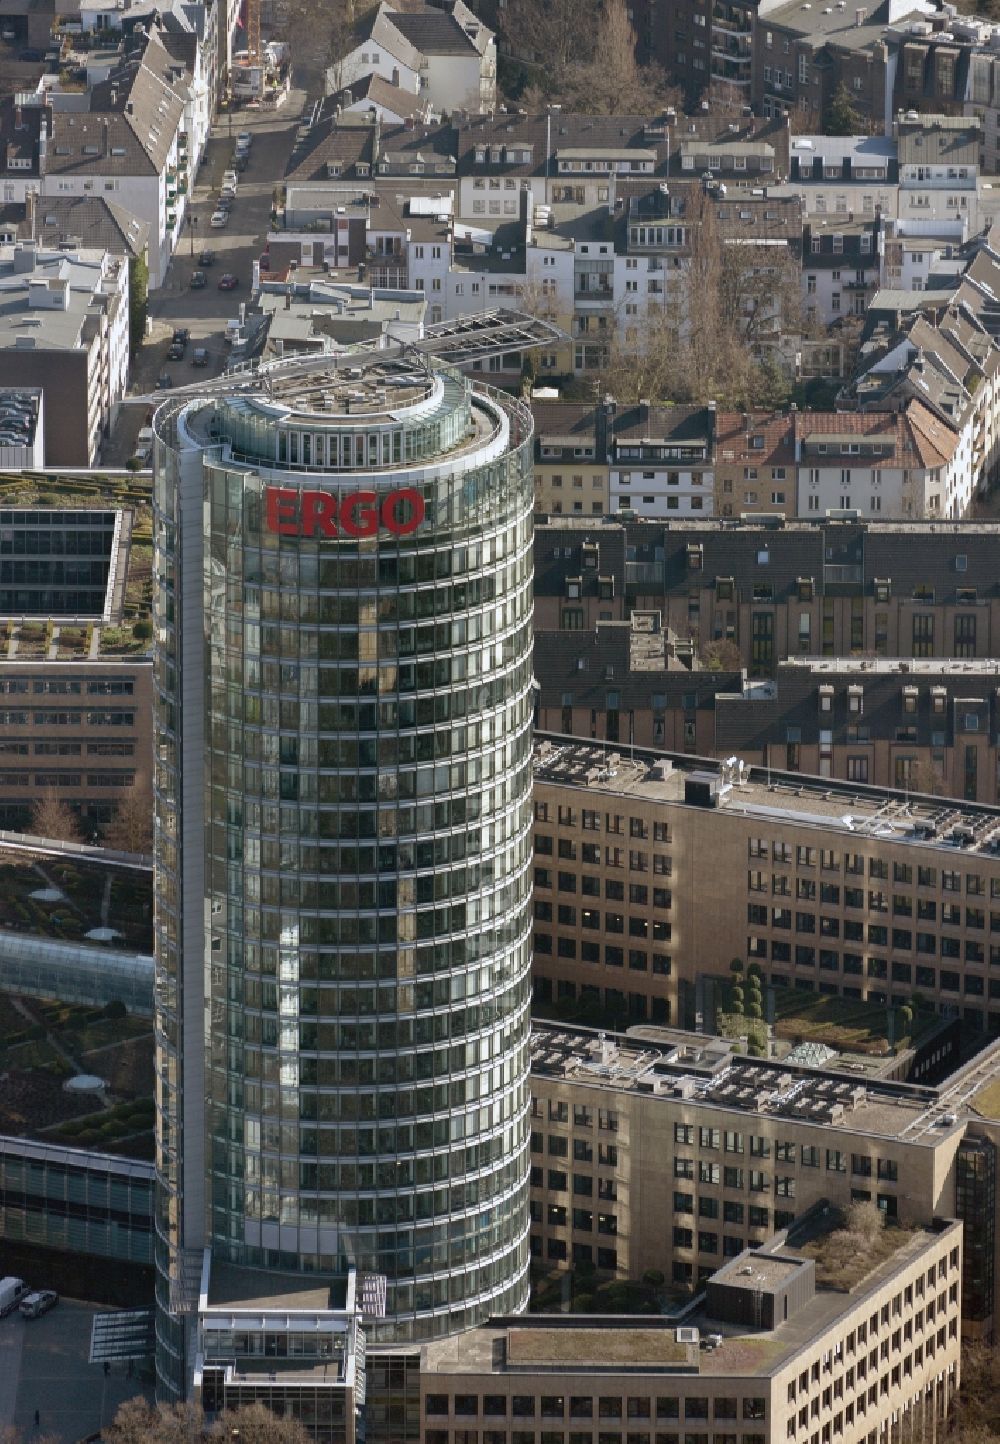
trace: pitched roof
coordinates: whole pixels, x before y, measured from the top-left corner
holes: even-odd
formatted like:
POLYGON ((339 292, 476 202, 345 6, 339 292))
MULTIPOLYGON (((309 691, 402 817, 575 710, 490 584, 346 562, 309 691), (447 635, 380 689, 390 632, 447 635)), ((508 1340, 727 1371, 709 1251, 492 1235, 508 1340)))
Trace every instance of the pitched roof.
POLYGON ((760 413, 721 412, 717 415, 716 438, 716 467, 735 465, 741 468, 746 464, 781 465, 794 464, 795 456, 794 437, 794 415, 790 413, 760 413), (763 444, 753 445, 755 438, 760 438, 763 444))
POLYGON ((36 240, 41 247, 55 249, 71 240, 76 248, 107 250, 116 255, 141 255, 148 243, 150 225, 121 206, 103 197, 85 196, 46 196, 38 199, 31 217, 29 204, 21 203, 4 206, 0 219, 15 230, 18 240, 36 240))
POLYGON ((395 13, 390 17, 392 25, 408 40, 421 55, 477 56, 479 52, 472 40, 452 16, 439 11, 429 10, 423 13, 395 13))

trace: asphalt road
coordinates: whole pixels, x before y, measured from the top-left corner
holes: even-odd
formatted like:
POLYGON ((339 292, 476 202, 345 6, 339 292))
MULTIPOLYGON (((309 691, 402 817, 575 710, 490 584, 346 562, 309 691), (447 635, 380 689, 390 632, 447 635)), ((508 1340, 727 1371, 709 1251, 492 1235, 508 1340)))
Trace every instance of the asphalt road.
MULTIPOLYGON (((260 256, 269 228, 275 187, 281 184, 306 99, 305 91, 293 89, 283 108, 274 113, 240 110, 221 115, 213 127, 193 192, 189 217, 162 287, 150 293, 148 312, 152 330, 133 361, 131 391, 139 395, 153 390, 160 373, 168 373, 176 386, 220 374, 225 369, 230 349, 224 338, 225 321, 239 315, 240 302, 249 302, 253 260, 260 256), (230 167, 237 133, 245 129, 254 135, 247 168, 242 174, 227 227, 214 230, 209 224, 225 171, 230 167), (170 363, 166 358, 174 328, 185 326, 191 332, 184 360, 170 363), (212 250, 215 264, 206 270, 207 284, 203 290, 191 290, 190 279, 202 250, 212 250), (191 368, 191 356, 197 346, 209 351, 209 365, 202 371, 191 368), (236 291, 218 291, 218 279, 227 271, 238 277, 236 291)), ((125 407, 115 432, 103 449, 103 465, 123 465, 134 452, 136 434, 146 419, 144 407, 125 407)))

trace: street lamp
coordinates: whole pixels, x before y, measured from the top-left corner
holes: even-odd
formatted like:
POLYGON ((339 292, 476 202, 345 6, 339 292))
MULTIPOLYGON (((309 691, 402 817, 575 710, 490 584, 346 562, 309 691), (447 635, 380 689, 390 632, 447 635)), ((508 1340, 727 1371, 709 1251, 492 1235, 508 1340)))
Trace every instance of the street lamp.
POLYGON ((190 251, 191 258, 193 259, 194 255, 195 233, 197 225, 197 218, 193 214, 189 214, 188 221, 189 229, 190 251))

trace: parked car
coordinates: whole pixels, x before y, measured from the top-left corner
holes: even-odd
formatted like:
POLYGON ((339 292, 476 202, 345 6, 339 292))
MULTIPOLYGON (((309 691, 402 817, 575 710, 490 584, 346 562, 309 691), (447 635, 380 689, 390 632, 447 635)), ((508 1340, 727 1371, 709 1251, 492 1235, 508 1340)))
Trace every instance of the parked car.
POLYGON ((243 130, 238 133, 236 139, 237 146, 248 148, 252 146, 253 138, 252 133, 247 130, 243 130))
POLYGON ((238 176, 235 170, 229 169, 224 172, 223 179, 223 186, 231 185, 235 188, 238 188, 238 176))
POLYGON ((231 202, 235 201, 237 193, 236 187, 232 185, 224 185, 220 192, 220 201, 227 201, 231 202))
POLYGON ((0 1317, 5 1316, 18 1307, 22 1299, 28 1295, 31 1291, 30 1287, 20 1278, 12 1276, 7 1276, 0 1280, 0 1317))
POLYGON ((173 383, 170 373, 164 371, 158 376, 156 384, 157 389, 168 389, 172 387, 173 383))
POLYGON ((218 289, 225 291, 235 290, 239 284, 237 276, 231 273, 224 273, 220 278, 218 285, 218 289))
POLYGON ((191 365, 197 367, 203 367, 207 366, 209 359, 209 351, 205 348, 195 348, 192 355, 191 361, 191 365))
POLYGON ((229 214, 227 210, 218 209, 211 215, 210 222, 210 226, 214 228, 219 228, 224 227, 228 224, 229 214))
POLYGON ((207 268, 213 266, 215 262, 215 253, 206 249, 199 254, 198 260, 201 267, 207 268))
POLYGON ((172 342, 168 350, 167 357, 168 361, 178 361, 182 359, 184 354, 184 345, 178 342, 172 342))
POLYGON ((187 345, 190 335, 190 330, 186 327, 179 327, 174 329, 172 336, 172 341, 183 346, 187 345))
POLYGON ((37 1318, 52 1309, 59 1302, 59 1296, 54 1290, 44 1290, 30 1293, 20 1301, 20 1311, 23 1317, 28 1320, 37 1318))
POLYGON ((203 270, 195 270, 191 276, 190 284, 192 289, 204 289, 207 283, 207 278, 203 270))
POLYGON ((241 173, 245 171, 249 163, 249 157, 246 151, 242 152, 238 151, 234 153, 231 162, 231 166, 236 172, 241 173))

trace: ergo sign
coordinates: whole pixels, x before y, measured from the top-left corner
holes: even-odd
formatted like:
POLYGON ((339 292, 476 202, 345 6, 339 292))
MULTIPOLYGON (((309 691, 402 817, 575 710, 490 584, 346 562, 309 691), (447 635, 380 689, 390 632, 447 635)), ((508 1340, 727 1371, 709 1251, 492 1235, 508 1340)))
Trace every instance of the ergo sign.
POLYGON ((265 517, 267 529, 278 534, 310 538, 365 537, 375 535, 380 527, 397 536, 409 535, 418 528, 426 515, 423 495, 416 488, 404 487, 380 494, 365 490, 343 494, 268 485, 265 489, 265 517))

